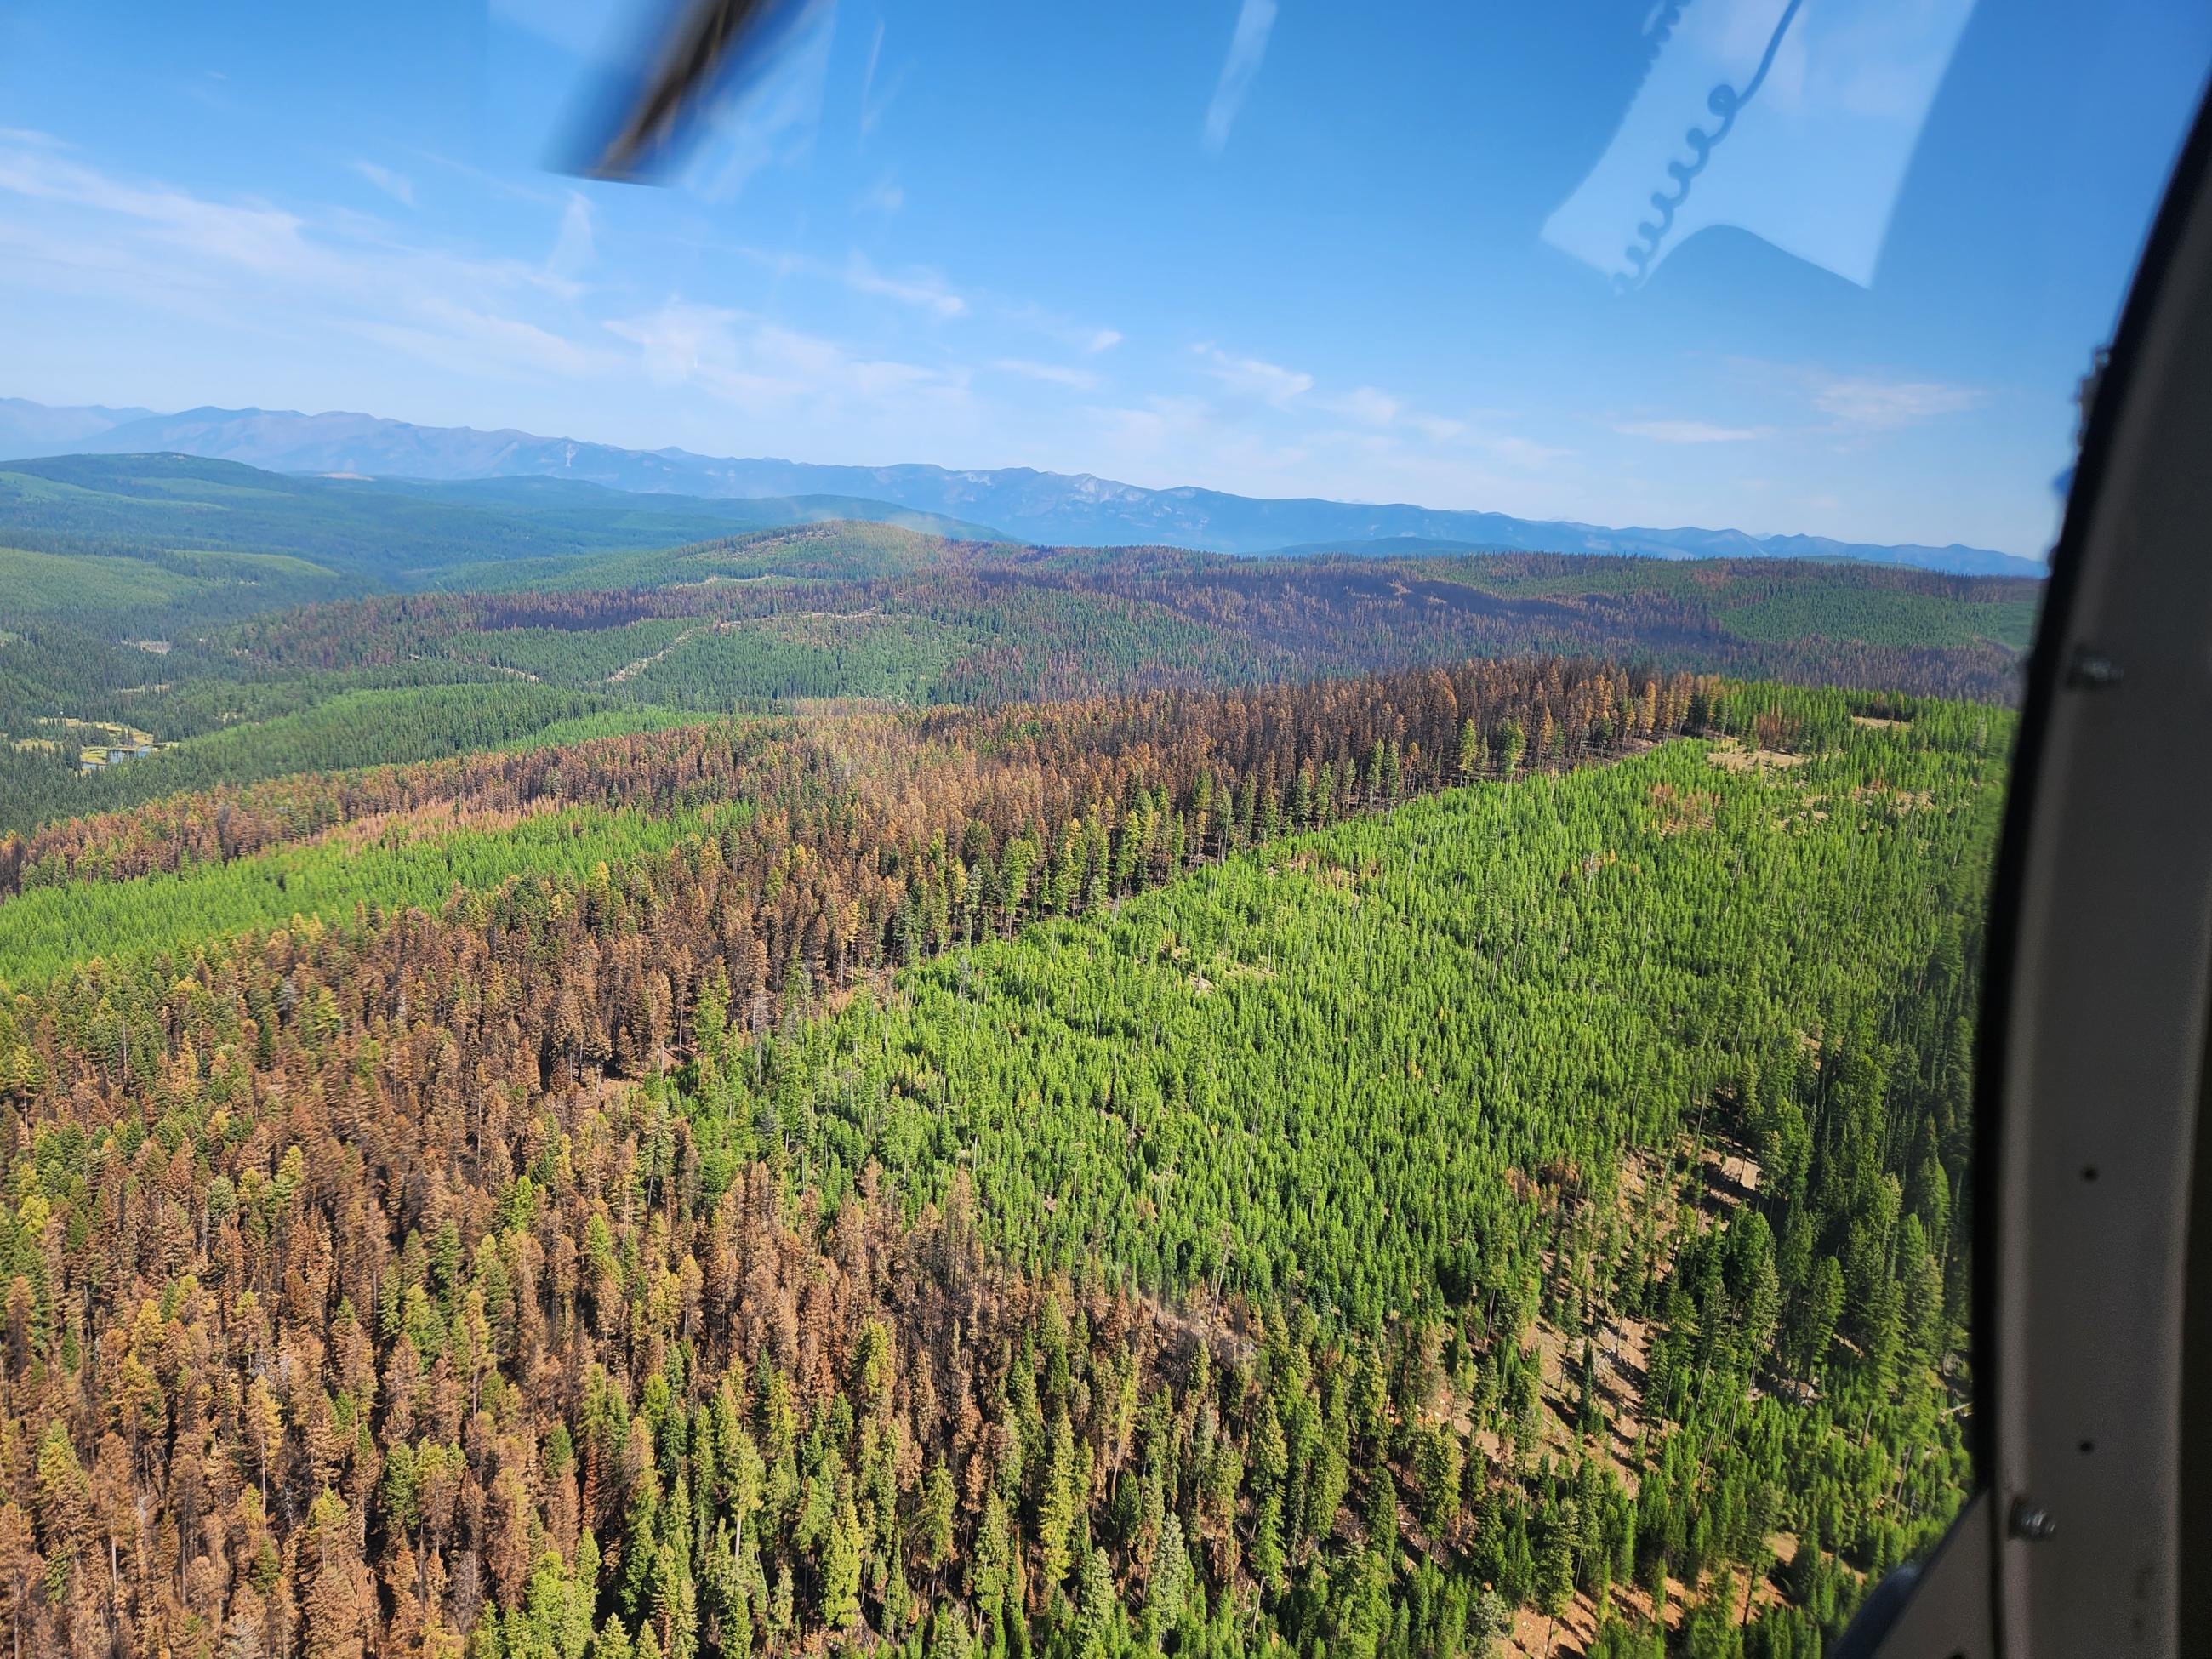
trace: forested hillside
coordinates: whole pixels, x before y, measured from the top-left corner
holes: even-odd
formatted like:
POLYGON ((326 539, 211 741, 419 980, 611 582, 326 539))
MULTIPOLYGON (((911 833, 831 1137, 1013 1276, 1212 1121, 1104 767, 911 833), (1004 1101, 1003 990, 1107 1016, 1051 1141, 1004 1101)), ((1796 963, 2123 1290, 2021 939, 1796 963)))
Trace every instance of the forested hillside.
POLYGON ((1460 554, 1235 559, 1175 550, 1024 548, 948 524, 805 522, 729 535, 726 503, 640 502, 549 480, 399 489, 155 457, 42 462, 1 483, 0 841, 1 1611, 13 1651, 305 1659, 682 1659, 879 1647, 923 1659, 1589 1653, 1811 1659, 1876 1574, 1929 1543, 1963 1490, 1968 1055, 1984 882, 2035 583, 1838 564, 1460 554))
POLYGON ((0 835, 194 789, 340 766, 426 759, 569 731, 567 721, 598 718, 606 731, 663 726, 687 713, 779 713, 823 702, 944 706, 1088 697, 1170 685, 1199 689, 1547 652, 1588 654, 1652 668, 2009 702, 2040 584, 1804 561, 1676 562, 1536 555, 1239 560, 1168 549, 1057 550, 943 538, 890 523, 809 524, 686 544, 609 550, 614 538, 669 533, 674 522, 577 504, 548 480, 459 502, 426 489, 351 505, 346 480, 267 479, 268 488, 167 477, 156 456, 125 477, 103 476, 95 513, 69 471, 121 462, 47 462, 31 505, 105 529, 52 532, 52 550, 0 550, 0 835), (174 747, 133 763, 82 775, 67 722, 118 722, 174 747), (267 551, 204 551, 234 537, 267 551))
MULTIPOLYGON (((665 1659, 878 1645, 921 1656, 1471 1653, 1509 1638, 1530 1650, 1811 1656, 1874 1574, 1929 1540, 1960 1493, 1967 1061, 1984 882, 2011 725, 2002 709, 1513 654, 1514 627, 1597 628, 1612 596, 1555 562, 1492 568, 1498 592, 1455 570, 1247 580, 1167 555, 1109 578, 1063 562, 612 596, 378 599, 210 635, 243 697, 334 674, 366 698, 382 669, 498 670, 512 695, 576 699, 639 659, 753 630, 914 683, 865 696, 927 705, 935 686, 1079 684, 1080 701, 709 718, 652 732, 660 702, 549 705, 537 740, 499 723, 367 769, 147 759, 180 786, 0 847, 0 1096, 7 1103, 0 1611, 20 1651, 665 1659), (1272 647, 1334 678, 1210 690, 1238 675, 1115 647, 1129 615, 1272 647), (1067 621, 1067 638, 981 627, 965 586, 1067 621), (1375 619, 1452 588, 1472 641, 1375 619), (873 592, 899 643, 797 629, 862 619, 837 580, 873 592), (1357 672, 1380 637, 1400 671, 1357 672)), ((1869 609, 1893 651, 1942 653, 1910 576, 1869 609)), ((1718 587, 1740 609, 1796 603, 1784 587, 1718 587)), ((680 704, 743 701, 710 675, 680 704)))
POLYGON ((983 526, 843 495, 729 500, 668 495, 641 495, 557 477, 450 482, 281 474, 231 462, 173 453, 64 456, 0 464, 0 546, 143 559, 153 552, 250 550, 307 560, 360 585, 415 586, 457 565, 578 558, 647 546, 673 546, 763 526, 829 520, 873 520, 952 535, 994 536, 983 526))

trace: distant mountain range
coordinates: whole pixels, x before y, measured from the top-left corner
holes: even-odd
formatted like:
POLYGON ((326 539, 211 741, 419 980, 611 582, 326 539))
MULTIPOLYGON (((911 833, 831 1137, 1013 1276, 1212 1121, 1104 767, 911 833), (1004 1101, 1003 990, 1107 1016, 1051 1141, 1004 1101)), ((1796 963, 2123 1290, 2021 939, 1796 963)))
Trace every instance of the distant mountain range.
POLYGON ((95 405, 55 407, 16 398, 0 398, 0 459, 65 453, 106 432, 143 419, 158 418, 149 410, 135 407, 118 409, 95 405))
POLYGON ((646 451, 517 431, 426 427, 367 415, 200 408, 173 414, 0 399, 0 459, 70 453, 188 453, 284 472, 453 480, 556 477, 631 492, 727 498, 842 495, 994 527, 1010 538, 1048 545, 1161 544, 1233 553, 1335 550, 1374 555, 1458 550, 1561 551, 1682 559, 1707 557, 1836 559, 1911 566, 1951 573, 2042 576, 2042 562, 1974 547, 1847 543, 1804 535, 1756 537, 1736 530, 1620 528, 1398 504, 1369 505, 1311 498, 1261 499, 1190 487, 1152 490, 1099 477, 1016 468, 966 471, 921 464, 872 467, 708 457, 675 448, 646 451))

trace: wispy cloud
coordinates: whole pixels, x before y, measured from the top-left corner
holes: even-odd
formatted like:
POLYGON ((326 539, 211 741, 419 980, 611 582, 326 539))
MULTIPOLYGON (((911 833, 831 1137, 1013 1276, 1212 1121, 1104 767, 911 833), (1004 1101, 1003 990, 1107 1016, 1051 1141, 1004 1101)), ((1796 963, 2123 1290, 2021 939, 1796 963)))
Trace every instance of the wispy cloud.
POLYGON ((842 264, 800 251, 698 240, 683 244, 697 251, 738 255, 764 268, 780 278, 798 278, 836 283, 856 294, 890 300, 946 319, 968 315, 971 309, 967 297, 954 289, 938 271, 919 266, 892 274, 878 269, 859 249, 853 249, 842 264))
POLYGON ((1501 462, 1517 469, 1534 471, 1547 467, 1555 462, 1570 458, 1575 452, 1568 448, 1547 445, 1519 435, 1506 435, 1479 439, 1480 446, 1501 462))
POLYGON ((888 403, 902 406, 921 419, 930 407, 959 404, 968 394, 964 374, 855 353, 838 343, 790 329, 743 312, 671 297, 655 311, 606 323, 608 331, 637 347, 641 365, 655 381, 665 386, 690 385, 755 414, 799 406, 817 419, 841 406, 860 403, 875 410, 888 403))
POLYGON ((1277 0, 1243 0, 1234 33, 1206 116, 1202 139, 1207 152, 1218 155, 1224 146, 1232 126, 1261 67, 1278 12, 1277 0))
POLYGON ((415 322, 363 319, 350 325, 352 331, 380 344, 448 366, 462 365, 494 373, 510 370, 519 364, 562 376, 582 377, 610 367, 610 354, 574 342, 530 321, 483 311, 441 296, 427 296, 412 307, 415 322))
POLYGON ((1042 382, 1085 391, 1096 388, 1099 377, 1091 372, 1067 366, 1017 358, 1001 358, 994 361, 991 366, 1000 372, 1042 382))
POLYGON ((301 235, 302 221, 296 216, 262 204, 220 204, 161 185, 131 184, 43 149, 0 150, 0 191, 119 217, 133 223, 146 234, 181 247, 260 271, 295 271, 322 263, 319 254, 301 235))
POLYGON ((1363 386, 1351 392, 1316 400, 1322 408, 1374 427, 1386 428, 1395 424, 1405 410, 1401 400, 1374 387, 1363 386))
POLYGON ((364 160, 358 160, 351 163, 352 169, 376 189, 403 205, 411 208, 415 204, 415 191, 412 181, 404 175, 376 163, 364 160))
POLYGON ((861 194, 856 204, 859 209, 890 214, 898 212, 903 206, 904 198, 902 188, 887 177, 878 181, 861 194))
POLYGON ((1201 343, 1192 348, 1204 371, 1237 394, 1285 406, 1312 389, 1313 376, 1259 359, 1232 357, 1211 343, 1201 343))
POLYGON ((1888 380, 1863 375, 1823 379, 1814 386, 1813 405, 1845 429, 1866 431, 1893 429, 1972 409, 1984 402, 1984 394, 1976 388, 1931 381, 1888 380))
POLYGON ((734 331, 742 315, 732 310, 672 298, 652 313, 607 321, 607 331, 637 347, 642 365, 653 380, 665 386, 697 381, 720 395, 750 399, 785 396, 797 388, 769 380, 748 370, 734 331))
POLYGON ((1074 320, 1026 300, 1019 300, 1002 295, 978 295, 978 309, 993 320, 1046 337, 1070 350, 1094 356, 1121 344, 1125 336, 1117 329, 1074 320))
POLYGON ((1317 393, 1304 401, 1308 408, 1352 421, 1360 430, 1335 434, 1340 444, 1361 443, 1378 465, 1421 453, 1439 455, 1480 453, 1518 471, 1539 471, 1571 455, 1574 451, 1478 425, 1469 419, 1440 415, 1414 407, 1405 398, 1368 385, 1345 392, 1317 393))
POLYGON ((858 132, 863 144, 893 103, 904 82, 907 70, 902 66, 888 77, 879 96, 875 88, 885 35, 885 25, 879 20, 873 33, 863 77, 859 104, 858 132))
POLYGON ((1662 418, 1616 422, 1613 430, 1624 435, 1643 438, 1658 442, 1680 445, 1695 445, 1749 441, 1763 435, 1758 428, 1726 427, 1696 419, 1662 418))
MULTIPOLYGON (((1252 402, 1275 410, 1273 461, 1292 454, 1316 466, 1335 465, 1347 499, 1374 499, 1352 480, 1365 477, 1449 482, 1452 493, 1465 497, 1474 479, 1522 478, 1547 472, 1577 452, 1501 428, 1503 417, 1492 411, 1455 417, 1419 408, 1405 397, 1368 384, 1343 391, 1318 389, 1314 375, 1263 360, 1232 356, 1209 341, 1193 347, 1199 373, 1222 386, 1229 395, 1219 410, 1202 398, 1173 404, 1178 429, 1194 441, 1208 421, 1225 428, 1250 430, 1252 402)), ((1112 430, 1126 444, 1161 428, 1160 420, 1125 417, 1112 430)), ((1248 474, 1260 461, 1255 453, 1246 453, 1224 470, 1248 474)), ((1166 404, 1154 398, 1150 411, 1157 416, 1166 404)))
POLYGON ((185 97, 210 110, 228 115, 235 110, 234 102, 225 89, 229 77, 224 71, 207 68, 198 76, 186 78, 179 88, 185 97))
POLYGON ((544 203, 557 199, 544 191, 530 187, 428 149, 413 149, 409 152, 434 165, 466 179, 489 194, 508 199, 544 203))
POLYGON ((338 331, 448 367, 464 362, 476 371, 538 376, 582 373, 608 355, 602 346, 581 347, 523 313, 532 306, 575 299, 576 284, 546 269, 520 260, 475 259, 398 240, 381 221, 337 209, 318 210, 313 217, 263 202, 222 202, 158 183, 121 178, 46 149, 0 144, 0 241, 19 252, 15 272, 72 292, 90 286, 191 316, 278 334, 309 318, 313 328, 338 331))
MULTIPOLYGON (((1724 359, 1727 369, 1771 409, 1775 428, 1788 419, 1805 430, 1863 438, 1979 409, 1988 402, 1989 393, 1980 387, 1871 368, 1846 373, 1819 362, 1789 362, 1745 357, 1724 359)), ((1758 428, 1756 435, 1767 436, 1771 427, 1758 428)))
POLYGON ((1092 422, 1085 449, 1097 458, 1088 465, 1109 475, 1162 486, 1189 483, 1200 479, 1236 478, 1238 488, 1280 490, 1281 482, 1295 477, 1310 453, 1303 444, 1255 431, 1249 422, 1226 418, 1204 398, 1155 394, 1135 405, 1089 407, 1081 412, 1092 422))
POLYGON ((849 258, 842 279, 855 292, 890 299, 946 319, 962 315, 969 309, 964 298, 951 291, 934 272, 920 270, 896 276, 879 272, 856 250, 849 258))
POLYGON ((1084 405, 1070 412, 1086 423, 1079 434, 1084 470, 1153 487, 1194 483, 1262 496, 1320 495, 1350 501, 1413 501, 1439 507, 1483 507, 1559 515, 1578 498, 1576 471, 1560 465, 1573 452, 1514 434, 1486 434, 1460 422, 1435 420, 1402 410, 1389 428, 1329 421, 1323 398, 1306 395, 1281 419, 1254 420, 1249 408, 1202 396, 1152 396, 1125 404, 1084 405))
POLYGON ((580 191, 571 190, 562 211, 555 244, 548 260, 548 270, 559 277, 573 279, 590 266, 596 255, 593 205, 580 191))

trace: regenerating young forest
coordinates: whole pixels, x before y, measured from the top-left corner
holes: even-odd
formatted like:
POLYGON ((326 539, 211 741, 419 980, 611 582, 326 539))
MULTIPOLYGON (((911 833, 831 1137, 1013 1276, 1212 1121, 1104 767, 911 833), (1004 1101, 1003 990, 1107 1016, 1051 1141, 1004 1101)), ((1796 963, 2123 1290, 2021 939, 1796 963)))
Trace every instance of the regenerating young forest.
MULTIPOLYGON (((131 614, 3 616, 9 718, 137 719, 178 747, 80 778, 48 749, 11 750, 0 873, 0 1653, 296 1658, 670 1659, 857 1651, 945 1659, 1589 1654, 1811 1659, 1879 1575, 1936 1539, 1966 1488, 1969 1074, 1985 885, 2013 732, 2004 690, 2033 594, 1910 573, 1547 559, 1237 562, 1005 549, 868 525, 545 562, 505 545, 449 592, 388 592, 389 556, 337 600, 152 598, 131 614)), ((46 557, 129 562, 148 507, 118 507, 80 549, 60 493, 37 496, 46 557)), ((400 510, 326 541, 447 532, 400 510)), ((288 495, 256 510, 294 536, 313 518, 288 495)))

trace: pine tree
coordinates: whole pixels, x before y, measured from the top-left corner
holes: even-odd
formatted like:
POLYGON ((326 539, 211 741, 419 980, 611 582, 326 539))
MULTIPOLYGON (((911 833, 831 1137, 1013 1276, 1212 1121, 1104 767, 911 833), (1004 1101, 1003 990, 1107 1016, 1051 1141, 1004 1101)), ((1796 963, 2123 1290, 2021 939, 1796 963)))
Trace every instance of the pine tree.
POLYGON ((1181 1618, 1188 1601, 1189 1566, 1180 1517, 1170 1511, 1161 1524, 1159 1545, 1155 1552, 1143 1601, 1143 1620, 1146 1638, 1156 1647, 1161 1647, 1181 1618))
POLYGON ((1072 1425, 1064 1411, 1057 1414, 1052 1425, 1050 1447, 1038 1506, 1037 1543, 1040 1578, 1048 1590, 1065 1581, 1072 1562, 1073 1532, 1081 1502, 1072 1425))

